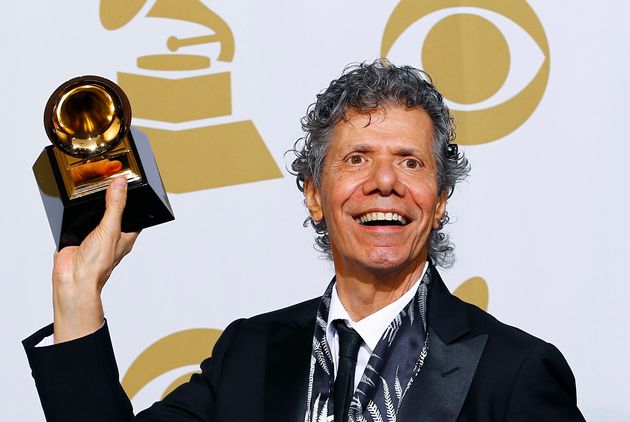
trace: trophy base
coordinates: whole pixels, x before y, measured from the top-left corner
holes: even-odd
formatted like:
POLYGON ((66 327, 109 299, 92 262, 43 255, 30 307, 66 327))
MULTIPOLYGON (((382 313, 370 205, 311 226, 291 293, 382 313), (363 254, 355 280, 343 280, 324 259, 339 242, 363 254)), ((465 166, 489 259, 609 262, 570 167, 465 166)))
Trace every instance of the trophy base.
MULTIPOLYGON (((67 246, 79 245, 98 224, 103 216, 105 208, 105 187, 89 194, 74 198, 67 191, 64 181, 64 174, 67 170, 57 160, 55 147, 47 146, 34 163, 33 169, 58 251, 67 246)), ((129 182, 127 202, 122 219, 122 232, 132 232, 173 220, 174 216, 146 135, 133 127, 128 135, 132 153, 135 157, 139 167, 141 178, 129 182)))

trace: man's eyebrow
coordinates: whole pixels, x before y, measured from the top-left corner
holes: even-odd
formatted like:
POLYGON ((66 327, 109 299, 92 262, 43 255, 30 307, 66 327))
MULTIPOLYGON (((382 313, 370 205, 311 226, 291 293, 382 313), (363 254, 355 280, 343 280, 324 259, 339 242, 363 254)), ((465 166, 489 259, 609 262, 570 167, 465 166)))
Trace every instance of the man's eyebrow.
POLYGON ((422 149, 417 148, 401 147, 396 153, 397 155, 402 156, 424 156, 425 154, 422 149))
MULTIPOLYGON (((426 155, 422 149, 405 146, 399 147, 394 149, 395 155, 400 156, 422 156, 426 155)), ((346 147, 346 152, 358 152, 363 153, 370 152, 374 151, 374 146, 369 144, 363 143, 358 143, 356 144, 351 144, 346 147)))
POLYGON ((373 149, 374 148, 367 144, 361 143, 357 143, 359 144, 353 144, 349 145, 347 149, 348 151, 357 152, 369 152, 373 150, 373 149))

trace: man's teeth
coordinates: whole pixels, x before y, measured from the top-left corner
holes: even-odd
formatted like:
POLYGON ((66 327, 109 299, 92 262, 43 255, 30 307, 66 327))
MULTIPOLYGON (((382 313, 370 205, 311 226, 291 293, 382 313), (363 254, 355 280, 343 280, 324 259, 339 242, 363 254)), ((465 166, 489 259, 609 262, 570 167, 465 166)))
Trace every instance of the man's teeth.
POLYGON ((394 212, 385 212, 387 213, 379 212, 372 212, 364 215, 355 219, 356 223, 363 224, 370 222, 381 221, 395 221, 399 222, 403 225, 407 225, 407 220, 402 216, 394 212))

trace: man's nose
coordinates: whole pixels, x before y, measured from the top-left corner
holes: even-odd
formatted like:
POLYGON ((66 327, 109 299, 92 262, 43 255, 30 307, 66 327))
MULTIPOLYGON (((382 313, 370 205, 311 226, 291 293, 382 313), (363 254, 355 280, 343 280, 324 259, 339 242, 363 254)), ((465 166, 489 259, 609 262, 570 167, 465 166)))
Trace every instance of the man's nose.
POLYGON ((368 179, 364 185, 364 194, 370 194, 377 193, 381 195, 388 196, 393 194, 402 196, 404 192, 404 186, 401 181, 397 170, 391 161, 383 159, 377 159, 374 163, 369 175, 368 179))

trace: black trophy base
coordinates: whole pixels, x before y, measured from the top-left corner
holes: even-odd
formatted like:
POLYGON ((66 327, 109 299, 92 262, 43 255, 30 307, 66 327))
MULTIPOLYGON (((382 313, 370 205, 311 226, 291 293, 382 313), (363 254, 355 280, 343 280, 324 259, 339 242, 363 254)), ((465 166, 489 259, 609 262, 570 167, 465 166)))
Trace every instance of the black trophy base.
MULTIPOLYGON (((34 163, 33 169, 58 251, 67 246, 79 245, 101 220, 105 209, 105 189, 81 197, 70 199, 65 187, 61 173, 55 157, 53 146, 47 146, 34 163)), ((141 169, 142 176, 140 180, 129 183, 127 201, 122 220, 122 232, 133 232, 166 222, 174 220, 174 215, 170 204, 146 135, 133 127, 128 135, 131 146, 141 169)))

